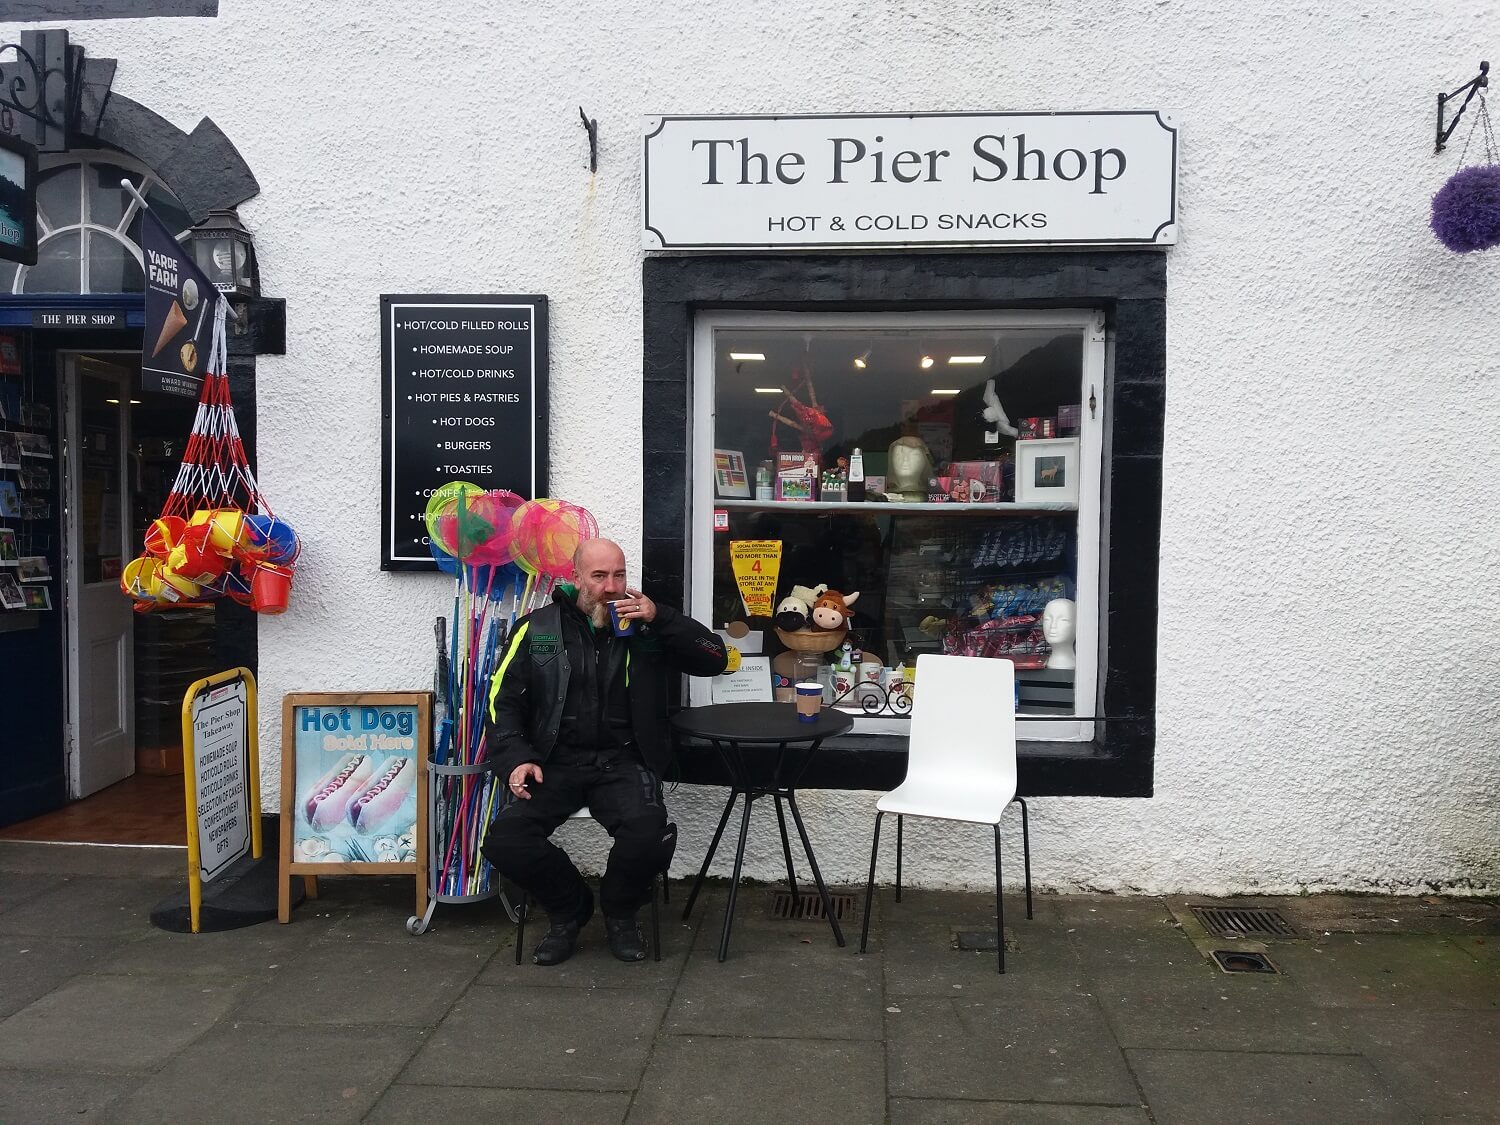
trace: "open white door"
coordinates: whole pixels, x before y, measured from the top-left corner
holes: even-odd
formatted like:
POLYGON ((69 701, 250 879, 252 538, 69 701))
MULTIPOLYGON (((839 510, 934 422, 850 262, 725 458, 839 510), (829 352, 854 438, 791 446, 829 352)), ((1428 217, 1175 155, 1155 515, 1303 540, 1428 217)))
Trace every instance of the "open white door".
POLYGON ((119 589, 120 570, 129 558, 129 498, 126 475, 131 383, 130 370, 94 356, 67 354, 61 357, 66 413, 64 466, 66 609, 68 632, 70 793, 81 798, 135 773, 133 618, 132 602, 119 589))

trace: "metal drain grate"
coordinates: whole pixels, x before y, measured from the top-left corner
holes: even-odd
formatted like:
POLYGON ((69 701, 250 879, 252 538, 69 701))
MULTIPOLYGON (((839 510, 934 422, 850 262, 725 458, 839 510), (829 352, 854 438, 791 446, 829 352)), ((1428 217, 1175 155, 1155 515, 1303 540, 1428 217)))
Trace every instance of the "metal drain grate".
MULTIPOLYGON (((775 892, 771 909, 771 918, 779 920, 813 919, 826 920, 821 897, 817 892, 805 892, 794 898, 789 891, 775 892)), ((836 921, 841 922, 856 916, 857 895, 830 893, 829 897, 836 921)))
MULTIPOLYGON (((994 929, 980 931, 953 931, 952 949, 962 952, 997 952, 997 936, 994 929)), ((1019 947, 1013 935, 1008 930, 1005 939, 1006 951, 1012 953, 1019 952, 1019 947)))
POLYGON ((1259 936, 1288 937, 1301 936, 1279 911, 1271 909, 1231 906, 1191 906, 1190 911, 1212 937, 1233 938, 1259 936))
POLYGON ((1226 973, 1253 973, 1278 974, 1278 970, 1264 954, 1252 952, 1230 951, 1215 950, 1212 954, 1221 969, 1226 973))

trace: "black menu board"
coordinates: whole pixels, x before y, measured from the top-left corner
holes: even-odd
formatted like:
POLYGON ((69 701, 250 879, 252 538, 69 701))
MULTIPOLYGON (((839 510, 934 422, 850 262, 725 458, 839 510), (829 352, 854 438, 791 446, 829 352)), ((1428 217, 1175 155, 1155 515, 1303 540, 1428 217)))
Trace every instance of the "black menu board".
POLYGON ((433 490, 458 479, 486 489, 508 489, 529 500, 546 495, 548 442, 547 389, 547 299, 543 296, 382 295, 383 462, 382 467, 382 570, 428 571, 437 569, 428 545, 425 512, 433 490))

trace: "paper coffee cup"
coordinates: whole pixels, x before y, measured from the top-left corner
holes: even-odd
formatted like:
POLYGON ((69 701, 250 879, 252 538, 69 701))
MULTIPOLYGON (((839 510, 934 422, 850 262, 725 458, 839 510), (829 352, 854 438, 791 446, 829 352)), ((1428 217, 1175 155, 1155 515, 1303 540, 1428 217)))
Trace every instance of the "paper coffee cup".
POLYGON ((802 681, 795 684, 797 717, 799 721, 810 722, 816 721, 822 702, 822 684, 817 682, 802 681))

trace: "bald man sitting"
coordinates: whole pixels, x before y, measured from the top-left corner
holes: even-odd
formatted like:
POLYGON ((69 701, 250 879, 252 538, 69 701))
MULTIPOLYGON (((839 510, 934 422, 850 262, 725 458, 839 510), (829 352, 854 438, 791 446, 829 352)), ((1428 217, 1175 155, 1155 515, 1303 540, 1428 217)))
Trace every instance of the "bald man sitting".
POLYGON ((552 602, 518 621, 488 691, 486 750, 495 775, 506 786, 506 800, 489 827, 482 851, 499 872, 529 893, 548 913, 551 925, 532 955, 536 965, 559 965, 574 953, 580 930, 594 914, 594 897, 571 859, 548 838, 570 814, 586 804, 613 839, 599 894, 610 950, 620 961, 643 961, 646 952, 635 914, 649 898, 654 877, 669 866, 677 832, 667 821, 660 782, 670 757, 667 723, 668 686, 677 674, 716 675, 726 669, 727 653, 718 636, 693 619, 626 586, 626 556, 615 543, 597 538, 583 543, 574 558, 577 585, 559 585, 552 602), (607 609, 612 601, 631 635, 616 636, 607 609))

